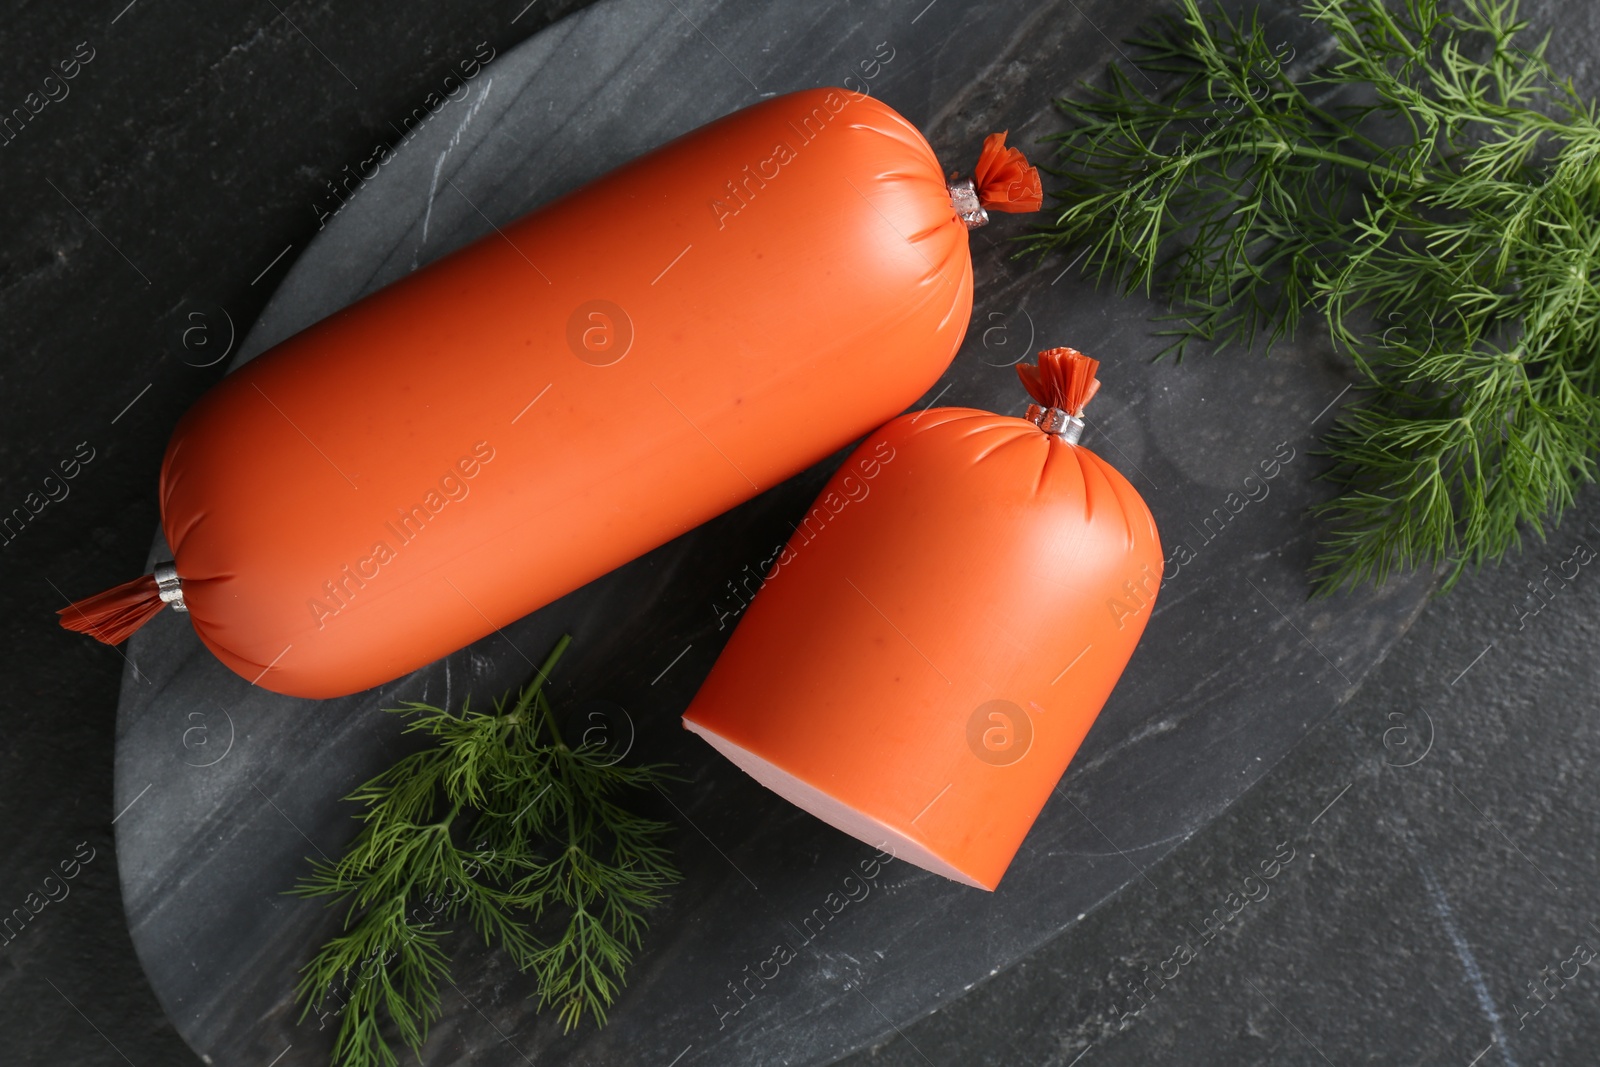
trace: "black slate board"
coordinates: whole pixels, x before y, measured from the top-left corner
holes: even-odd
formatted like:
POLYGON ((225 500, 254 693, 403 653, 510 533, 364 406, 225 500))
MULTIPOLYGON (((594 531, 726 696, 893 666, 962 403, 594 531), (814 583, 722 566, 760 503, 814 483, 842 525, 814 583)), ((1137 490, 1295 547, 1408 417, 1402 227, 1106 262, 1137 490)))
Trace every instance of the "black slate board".
MULTIPOLYGON (((1134 661, 996 894, 960 887, 900 863, 883 866, 866 897, 833 914, 823 904, 871 851, 772 797, 679 727, 678 717, 728 634, 716 627, 726 585, 783 539, 838 457, 486 639, 392 685, 338 701, 304 702, 254 689, 212 660, 182 618, 167 612, 130 643, 119 716, 116 778, 118 859, 131 934, 155 990, 180 1032, 211 1063, 324 1064, 333 1027, 298 1021, 290 993, 298 969, 337 923, 337 914, 281 894, 305 872, 305 855, 336 855, 357 829, 340 797, 405 750, 397 721, 379 710, 407 699, 484 699, 520 682, 561 631, 576 635, 556 690, 573 702, 606 701, 619 739, 638 756, 679 762, 689 779, 660 810, 681 827, 676 844, 686 880, 654 918, 644 951, 608 1028, 565 1035, 527 999, 532 981, 464 938, 425 1063, 823 1064, 946 1002, 1050 938, 1218 814, 1351 692, 1413 618, 1432 583, 1425 574, 1331 601, 1305 601, 1316 528, 1303 509, 1320 495, 1310 450, 1350 381, 1325 344, 1312 339, 1264 361, 1243 355, 1154 364, 1148 304, 1095 292, 1062 263, 1011 262, 1005 240, 1026 223, 1005 217, 973 235, 977 301, 968 339, 951 369, 924 401, 1019 411, 1025 402, 1008 365, 1041 347, 1069 343, 1101 358, 1103 387, 1085 439, 1146 494, 1169 553, 1185 540, 1194 556, 1170 577, 1134 661), (785 941, 799 953, 766 983, 748 978, 785 941), (1243 480, 1293 450, 1271 481, 1243 480)), ((845 80, 886 41, 893 54, 870 88, 922 128, 948 168, 969 168, 984 133, 1007 127, 1024 148, 1054 125, 1045 101, 1111 59, 1141 9, 1118 4, 830 4, 763 10, 746 4, 603 0, 499 57, 395 155, 300 258, 242 349, 240 360, 448 250, 681 132, 769 94, 845 80)))

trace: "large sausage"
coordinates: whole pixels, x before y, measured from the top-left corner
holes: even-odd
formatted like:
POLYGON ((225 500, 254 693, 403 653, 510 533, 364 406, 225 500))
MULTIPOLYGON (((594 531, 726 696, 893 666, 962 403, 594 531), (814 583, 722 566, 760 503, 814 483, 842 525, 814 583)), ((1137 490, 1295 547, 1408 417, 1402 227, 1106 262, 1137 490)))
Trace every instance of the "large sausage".
MULTIPOLYGON (((768 100, 695 130, 301 332, 221 381, 179 421, 164 457, 159 497, 172 568, 62 610, 64 625, 118 641, 167 601, 185 607, 202 642, 239 675, 279 693, 320 698, 348 694, 400 676, 491 632, 802 470, 901 411, 938 379, 958 348, 970 317, 972 276, 966 228, 938 160, 916 128, 883 103, 842 89, 815 89, 768 100)), ((979 199, 1005 211, 1038 207, 1038 175, 995 134, 975 174, 979 199)))

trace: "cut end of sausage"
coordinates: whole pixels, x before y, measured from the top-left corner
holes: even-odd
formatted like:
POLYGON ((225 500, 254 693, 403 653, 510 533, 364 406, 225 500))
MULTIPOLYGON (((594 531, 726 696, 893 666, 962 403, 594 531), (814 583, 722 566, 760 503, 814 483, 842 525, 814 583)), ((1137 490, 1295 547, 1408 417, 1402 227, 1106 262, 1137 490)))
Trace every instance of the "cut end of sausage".
POLYGON ((957 868, 924 845, 872 816, 858 810, 814 785, 775 765, 758 754, 685 717, 684 726, 702 737, 723 755, 765 787, 835 828, 894 857, 962 884, 990 891, 994 889, 957 868))

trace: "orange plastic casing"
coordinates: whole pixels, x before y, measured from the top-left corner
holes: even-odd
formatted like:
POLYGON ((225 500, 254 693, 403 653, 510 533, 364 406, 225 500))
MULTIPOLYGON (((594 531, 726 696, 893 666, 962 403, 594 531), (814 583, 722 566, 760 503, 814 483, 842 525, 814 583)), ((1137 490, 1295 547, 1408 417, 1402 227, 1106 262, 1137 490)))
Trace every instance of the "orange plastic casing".
POLYGON ((900 412, 933 384, 955 355, 970 317, 972 280, 967 231, 952 207, 941 165, 917 129, 882 102, 837 89, 816 89, 767 100, 689 133, 307 329, 229 375, 183 416, 166 451, 161 480, 162 521, 196 632, 226 665, 252 682, 284 694, 325 699, 396 678, 485 635, 804 469, 900 412))
POLYGON ((1158 535, 1147 505, 1123 475, 1086 448, 1067 443, 1024 420, 969 409, 943 408, 900 417, 873 434, 836 473, 768 572, 725 649, 684 717, 686 724, 771 788, 872 846, 966 883, 993 890, 1119 678, 1152 612, 1163 565, 1158 535))

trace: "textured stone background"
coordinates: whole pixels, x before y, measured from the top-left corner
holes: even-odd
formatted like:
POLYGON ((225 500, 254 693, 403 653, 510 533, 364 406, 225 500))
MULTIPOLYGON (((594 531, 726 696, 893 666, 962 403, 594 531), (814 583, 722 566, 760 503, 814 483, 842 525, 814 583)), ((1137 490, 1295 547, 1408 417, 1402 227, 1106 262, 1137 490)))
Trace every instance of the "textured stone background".
MULTIPOLYGON (((325 180, 365 157, 393 119, 483 39, 503 50, 576 4, 545 0, 455 8, 404 0, 336 10, 330 5, 207 7, 115 2, 91 11, 36 5, 9 11, 0 52, 0 110, 9 111, 83 40, 96 50, 64 100, 49 106, 0 153, 0 320, 5 323, 0 483, 8 510, 82 440, 96 449, 65 501, 51 506, 3 551, 8 698, 0 762, 0 909, 10 911, 60 862, 92 853, 64 901, 50 904, 0 955, 0 1062, 179 1064, 197 1062, 160 1013, 127 940, 111 852, 111 749, 120 660, 39 622, 61 590, 101 589, 137 571, 157 515, 152 492, 167 428, 221 372, 175 342, 189 311, 226 307, 244 329, 285 267, 277 255, 310 239, 325 180)), ((1600 547, 1600 498, 1593 492, 1552 541, 1432 605, 1357 696, 1228 813, 1044 950, 851 1064, 1278 1063, 1592 1063, 1600 1024, 1592 966, 1564 985, 1552 976, 1582 938, 1600 948, 1596 834, 1597 580, 1588 570, 1520 633, 1515 624, 1526 582, 1568 555, 1578 537, 1600 547), (1245 906, 1209 944, 1197 929, 1282 842, 1295 849, 1264 900, 1245 906), (1199 952, 1168 984, 1148 979, 1187 937, 1199 952), (1535 1016, 1528 984, 1546 979, 1555 999, 1535 1016)), ((1527 9, 1555 34, 1561 66, 1593 88, 1590 53, 1600 5, 1550 2, 1527 9)), ((1104 863, 1129 864, 1108 844, 1104 863)))

